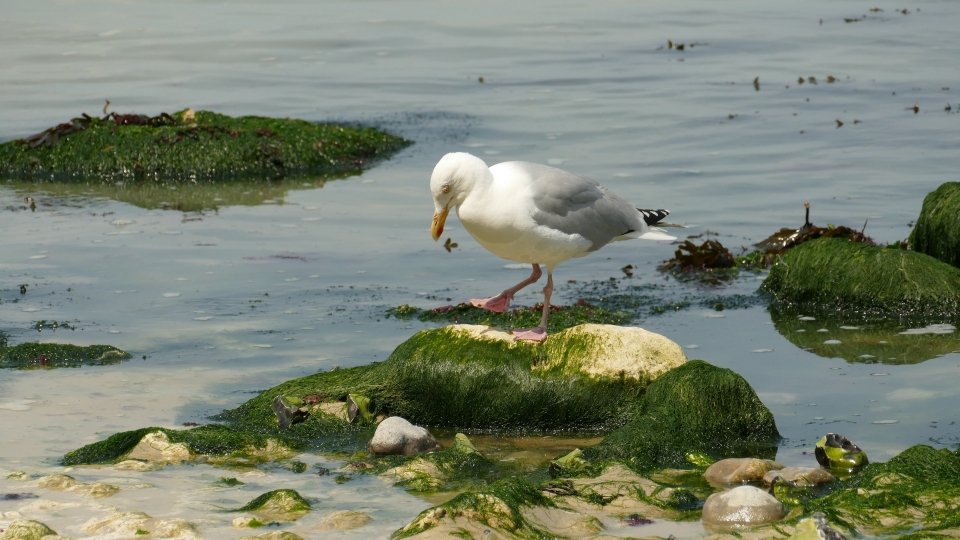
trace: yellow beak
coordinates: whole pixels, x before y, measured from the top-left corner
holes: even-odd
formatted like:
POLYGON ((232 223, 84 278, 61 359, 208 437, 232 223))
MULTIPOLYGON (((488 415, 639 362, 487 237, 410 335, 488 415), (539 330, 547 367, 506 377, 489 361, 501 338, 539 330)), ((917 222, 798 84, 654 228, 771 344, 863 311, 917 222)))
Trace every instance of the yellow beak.
POLYGON ((442 211, 434 214, 431 227, 431 233, 434 240, 438 241, 442 234, 445 222, 449 212, 449 207, 445 207, 442 211))

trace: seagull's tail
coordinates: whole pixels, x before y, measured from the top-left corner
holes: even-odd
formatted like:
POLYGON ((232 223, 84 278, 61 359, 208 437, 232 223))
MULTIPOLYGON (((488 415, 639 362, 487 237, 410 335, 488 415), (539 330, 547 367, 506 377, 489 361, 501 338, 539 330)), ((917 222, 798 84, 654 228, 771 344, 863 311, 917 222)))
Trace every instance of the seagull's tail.
POLYGON ((644 220, 647 225, 653 225, 659 222, 671 213, 667 210, 663 209, 641 209, 637 209, 642 215, 644 220))

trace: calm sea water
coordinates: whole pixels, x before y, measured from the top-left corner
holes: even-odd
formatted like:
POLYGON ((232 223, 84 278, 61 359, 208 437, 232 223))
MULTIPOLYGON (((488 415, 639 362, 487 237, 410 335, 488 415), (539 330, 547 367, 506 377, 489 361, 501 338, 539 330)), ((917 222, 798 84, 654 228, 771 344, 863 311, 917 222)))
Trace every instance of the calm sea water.
MULTIPOLYGON (((906 238, 926 193, 956 176, 960 95, 960 6, 943 0, 900 5, 853 2, 529 2, 121 2, 7 2, 0 23, 0 141, 28 135, 82 113, 98 114, 108 98, 114 111, 152 114, 183 109, 367 123, 415 139, 416 145, 358 177, 266 196, 263 205, 225 207, 200 214, 148 209, 112 200, 96 189, 70 197, 0 180, 0 324, 14 339, 115 345, 135 353, 135 359, 112 367, 0 373, 0 472, 61 473, 56 461, 64 452, 120 431, 150 425, 175 427, 234 406, 276 383, 312 372, 380 360, 424 324, 383 318, 385 308, 406 303, 428 308, 497 292, 525 275, 482 250, 451 218, 446 231, 460 247, 449 253, 428 238, 432 204, 426 185, 434 163, 448 151, 470 151, 491 163, 516 159, 547 163, 593 177, 642 207, 669 208, 691 235, 713 230, 728 247, 748 246, 781 227, 802 225, 804 200, 812 203, 812 221, 862 227, 880 243, 906 238), (76 330, 31 331, 37 320, 69 322, 76 330), (21 209, 25 195, 39 200, 37 212, 21 209)), ((811 445, 827 431, 843 433, 880 461, 917 442, 954 447, 959 439, 960 354, 952 353, 913 365, 854 364, 800 350, 777 332, 763 307, 719 313, 697 308, 638 322, 688 347, 688 356, 732 368, 747 378, 774 413, 785 440, 777 459, 789 465, 812 464, 811 445)), ((304 535, 331 509, 360 509, 375 520, 344 538, 386 537, 432 503, 366 477, 343 485, 289 472, 250 473, 243 488, 212 490, 209 485, 225 472, 198 465, 143 474, 84 468, 69 472, 82 480, 103 480, 129 488, 97 504, 75 493, 55 493, 0 478, 2 492, 33 491, 64 506, 43 511, 20 502, 0 502, 0 513, 21 510, 65 535, 82 537, 81 524, 114 508, 194 520, 206 538, 236 537, 220 507, 236 507, 266 490, 285 485, 319 500, 319 510, 288 529, 304 535)), ((627 263, 639 267, 634 283, 665 283, 654 267, 675 249, 664 243, 624 242, 559 267, 556 279, 586 281, 616 276, 627 263)), ((664 524, 654 533, 691 539, 705 534, 698 524, 664 524)), ((725 289, 749 294, 760 282, 750 275, 725 289)), ((844 330, 830 327, 823 337, 842 340, 844 330)), ((532 305, 540 296, 535 288, 519 300, 532 305)), ((611 522, 612 534, 635 534, 611 522)), ((301 460, 338 465, 308 454, 301 460)))

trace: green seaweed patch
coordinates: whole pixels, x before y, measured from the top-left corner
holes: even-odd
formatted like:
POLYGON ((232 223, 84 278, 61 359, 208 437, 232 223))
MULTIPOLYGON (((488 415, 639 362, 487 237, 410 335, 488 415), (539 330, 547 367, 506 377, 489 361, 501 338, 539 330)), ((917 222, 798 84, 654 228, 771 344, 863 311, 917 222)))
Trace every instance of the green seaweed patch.
MULTIPOLYGON (((219 416, 239 429, 267 433, 280 433, 271 405, 276 396, 321 396, 324 401, 345 401, 350 394, 368 397, 372 415, 400 416, 418 425, 464 429, 535 430, 569 429, 585 431, 618 427, 629 419, 632 404, 642 394, 644 383, 635 379, 563 374, 562 366, 548 370, 533 369, 539 365, 550 365, 551 351, 558 355, 585 339, 576 335, 553 334, 544 345, 528 343, 475 338, 448 327, 419 332, 403 343, 384 362, 316 374, 286 382, 219 416)), ((345 442, 352 436, 358 450, 370 438, 371 428, 349 423, 318 411, 281 434, 320 447, 338 443, 336 435, 342 434, 340 441, 345 442)))
POLYGON ((349 468, 362 474, 373 474, 396 480, 395 485, 418 493, 471 489, 484 486, 517 471, 515 466, 500 466, 480 453, 463 433, 457 433, 452 447, 444 450, 412 456, 393 455, 354 461, 349 464, 349 468))
POLYGON ((0 144, 0 174, 23 178, 52 178, 60 180, 78 180, 95 177, 115 180, 157 181, 169 179, 191 181, 218 180, 241 177, 280 177, 299 173, 324 174, 356 171, 409 145, 410 141, 373 128, 313 123, 302 120, 248 116, 236 118, 208 111, 188 111, 151 117, 112 114, 99 118, 83 116, 33 137, 0 144))
POLYGON ((241 481, 234 477, 221 477, 217 482, 217 484, 229 487, 234 487, 240 485, 245 485, 245 483, 241 481))
POLYGON ((871 463, 859 473, 841 482, 825 497, 801 502, 807 512, 824 512, 831 521, 867 534, 878 535, 890 535, 908 532, 919 534, 960 527, 960 456, 946 449, 937 450, 927 445, 916 445, 905 450, 886 463, 871 463))
MULTIPOLYGON (((618 461, 639 472, 675 467, 689 467, 688 453, 704 453, 715 459, 741 456, 774 457, 780 436, 772 414, 743 377, 728 369, 715 367, 701 360, 693 360, 662 375, 651 383, 638 407, 638 414, 623 427, 607 436, 600 444, 583 450, 583 460, 595 465, 607 461, 618 461)), ((567 476, 562 467, 557 467, 555 474, 567 476)))
POLYGON ((238 512, 248 512, 258 514, 277 521, 294 521, 311 511, 311 504, 296 491, 291 489, 278 489, 262 494, 245 505, 233 511, 238 512))
MULTIPOLYGON (((464 303, 431 309, 423 309, 407 305, 401 306, 387 310, 386 316, 404 320, 415 319, 425 322, 439 322, 461 324, 474 324, 492 326, 506 329, 535 327, 540 324, 544 304, 540 303, 530 307, 517 308, 503 313, 496 313, 464 303)), ((631 318, 630 314, 620 311, 606 309, 592 305, 581 299, 575 304, 567 306, 550 305, 550 318, 548 322, 548 332, 554 333, 579 325, 588 323, 617 325, 627 323, 631 318)))
POLYGON ((810 316, 806 313, 774 306, 770 307, 771 318, 777 331, 796 346, 825 358, 842 358, 849 363, 910 364, 918 363, 960 350, 960 338, 952 325, 941 323, 940 317, 924 321, 913 321, 908 326, 899 322, 880 319, 865 321, 861 318, 848 319, 829 315, 810 316))
POLYGON ((760 289, 782 307, 813 312, 831 312, 850 317, 919 318, 939 317, 943 319, 960 318, 960 270, 925 254, 896 249, 889 249, 838 239, 827 238, 804 243, 779 257, 760 289))
POLYGON ((117 433, 102 441, 90 444, 65 454, 61 461, 64 466, 79 465, 110 464, 122 461, 127 454, 133 450, 143 437, 149 433, 160 431, 166 434, 171 443, 185 443, 193 453, 222 458, 228 461, 224 464, 241 466, 246 463, 252 465, 286 455, 287 449, 296 447, 297 441, 255 432, 240 431, 230 426, 218 424, 208 424, 187 430, 177 430, 155 427, 149 427, 117 433))
POLYGON ((538 488, 526 481, 515 478, 506 478, 495 483, 483 490, 464 492, 448 502, 423 512, 408 525, 394 533, 391 538, 398 539, 413 536, 436 527, 445 519, 455 521, 460 518, 481 523, 493 529, 499 529, 520 538, 551 538, 550 534, 533 524, 523 516, 522 509, 526 507, 541 507, 552 508, 556 505, 540 492, 538 488))
POLYGON ((908 239, 909 246, 915 251, 929 255, 955 267, 960 267, 960 182, 949 182, 943 184, 925 197, 920 214, 908 239))
POLYGON ((611 278, 583 283, 576 283, 570 286, 570 290, 589 304, 611 311, 628 313, 631 321, 680 311, 695 307, 700 307, 719 311, 735 309, 743 309, 767 303, 758 294, 720 294, 706 290, 702 290, 692 293, 687 291, 679 293, 677 288, 658 284, 648 284, 634 285, 629 283, 630 278, 611 278))
POLYGON ((29 369, 48 369, 74 367, 89 365, 95 366, 116 364, 133 357, 128 353, 110 345, 99 345, 81 346, 66 344, 22 343, 12 347, 0 347, 0 368, 28 370, 29 369))

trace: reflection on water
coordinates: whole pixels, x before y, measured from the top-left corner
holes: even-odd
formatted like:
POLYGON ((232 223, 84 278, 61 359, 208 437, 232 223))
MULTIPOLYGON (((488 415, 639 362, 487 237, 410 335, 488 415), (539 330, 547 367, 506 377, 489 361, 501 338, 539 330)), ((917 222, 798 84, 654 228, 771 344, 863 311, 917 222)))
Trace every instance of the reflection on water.
POLYGON ((908 325, 893 321, 849 321, 821 315, 813 316, 794 311, 771 307, 770 314, 777 331, 796 346, 820 356, 828 358, 842 358, 850 363, 885 364, 916 364, 933 358, 960 351, 960 336, 953 325, 947 323, 933 322, 925 324, 915 322, 908 325))
POLYGON ((92 182, 77 183, 71 182, 11 180, 3 184, 25 198, 30 197, 40 205, 44 204, 44 199, 84 199, 107 198, 147 209, 164 209, 191 212, 216 209, 227 206, 251 206, 271 202, 281 204, 288 191, 294 189, 322 188, 327 181, 357 176, 359 172, 347 172, 336 176, 299 175, 276 179, 249 178, 216 182, 152 182, 148 181, 92 182))

